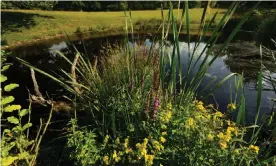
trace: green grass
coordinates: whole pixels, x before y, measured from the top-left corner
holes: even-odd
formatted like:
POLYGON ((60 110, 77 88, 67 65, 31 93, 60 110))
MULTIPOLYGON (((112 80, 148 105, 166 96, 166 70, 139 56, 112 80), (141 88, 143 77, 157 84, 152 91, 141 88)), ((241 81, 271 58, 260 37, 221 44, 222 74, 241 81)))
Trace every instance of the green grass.
MULTIPOLYGON (((71 34, 75 32, 79 27, 82 32, 88 31, 92 29, 95 31, 102 32, 100 31, 111 33, 124 33, 121 28, 125 26, 125 20, 123 11, 117 12, 80 12, 58 11, 50 11, 28 10, 1 10, 2 18, 2 41, 4 40, 10 45, 14 45, 20 42, 24 42, 29 41, 35 39, 43 39, 60 35, 65 31, 66 33, 71 34)), ((150 11, 132 11, 132 20, 134 23, 138 21, 144 20, 157 19, 161 19, 161 14, 160 10, 154 10, 150 11)), ((203 9, 190 9, 190 27, 192 32, 197 30, 200 24, 203 9)), ((208 11, 207 20, 211 20, 212 16, 218 11, 218 15, 216 18, 215 23, 217 23, 222 17, 226 10, 224 9, 212 9, 208 11)), ((174 14, 176 19, 181 17, 181 13, 174 9, 174 14)), ((167 14, 169 12, 167 10, 163 13, 167 14)))

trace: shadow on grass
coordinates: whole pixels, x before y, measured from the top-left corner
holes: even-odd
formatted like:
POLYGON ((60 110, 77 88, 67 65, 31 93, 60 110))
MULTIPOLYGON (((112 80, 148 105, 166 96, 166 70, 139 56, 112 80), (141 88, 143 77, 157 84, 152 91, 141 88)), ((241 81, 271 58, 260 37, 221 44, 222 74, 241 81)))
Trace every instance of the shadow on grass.
POLYGON ((8 32, 8 31, 13 32, 20 32, 22 28, 24 28, 28 29, 36 25, 37 24, 34 19, 36 17, 46 18, 50 19, 54 19, 54 17, 50 16, 41 15, 37 14, 27 13, 19 12, 5 11, 1 11, 1 17, 2 15, 1 24, 1 30, 2 28, 1 34, 4 34, 8 32))

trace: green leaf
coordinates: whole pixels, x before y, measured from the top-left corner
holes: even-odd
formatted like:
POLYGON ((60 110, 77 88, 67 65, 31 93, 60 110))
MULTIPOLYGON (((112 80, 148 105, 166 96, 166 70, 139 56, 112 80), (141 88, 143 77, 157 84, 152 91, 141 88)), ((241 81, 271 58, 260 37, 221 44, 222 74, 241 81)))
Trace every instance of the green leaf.
POLYGON ((12 132, 8 129, 6 129, 2 132, 5 133, 9 133, 12 132))
POLYGON ((26 130, 26 129, 31 127, 32 125, 32 123, 28 123, 24 125, 22 129, 23 131, 26 130))
POLYGON ((1 81, 0 82, 5 82, 7 79, 7 77, 1 74, 1 81))
POLYGON ((7 70, 10 66, 11 65, 6 65, 2 67, 1 72, 3 72, 7 70))
POLYGON ((21 111, 20 109, 19 116, 21 117, 25 116, 29 111, 28 109, 22 109, 21 111))
POLYGON ((13 157, 15 156, 10 156, 2 158, 1 165, 4 166, 8 166, 12 165, 13 162, 19 159, 18 158, 17 156, 13 157))
POLYGON ((9 92, 15 88, 19 87, 19 85, 14 83, 12 83, 10 84, 5 86, 4 89, 6 92, 9 92))
POLYGON ((17 118, 13 116, 7 118, 8 122, 15 124, 18 124, 19 122, 18 118, 17 118))
POLYGON ((16 110, 20 110, 21 109, 21 105, 10 105, 4 108, 4 112, 12 112, 16 110))
POLYGON ((6 96, 8 97, 3 97, 1 100, 1 105, 5 105, 10 103, 14 101, 14 97, 12 96, 6 96))

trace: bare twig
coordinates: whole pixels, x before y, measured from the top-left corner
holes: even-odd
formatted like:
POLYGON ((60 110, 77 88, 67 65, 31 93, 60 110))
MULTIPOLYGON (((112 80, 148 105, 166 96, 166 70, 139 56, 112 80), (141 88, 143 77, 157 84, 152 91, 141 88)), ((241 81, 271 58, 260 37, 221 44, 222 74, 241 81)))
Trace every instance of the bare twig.
POLYGON ((33 82, 35 94, 38 96, 36 97, 39 97, 43 99, 43 97, 39 90, 39 88, 38 84, 36 80, 35 73, 34 69, 30 68, 31 72, 31 77, 33 82))

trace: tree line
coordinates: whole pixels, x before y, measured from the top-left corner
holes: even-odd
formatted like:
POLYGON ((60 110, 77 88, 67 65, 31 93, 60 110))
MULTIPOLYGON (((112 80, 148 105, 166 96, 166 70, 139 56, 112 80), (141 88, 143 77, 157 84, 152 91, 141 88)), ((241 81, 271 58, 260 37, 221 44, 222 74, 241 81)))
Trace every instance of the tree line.
MULTIPOLYGON (((169 8, 169 1, 162 2, 158 1, 83 1, 79 0, 75 1, 24 1, 18 0, 16 1, 1 1, 1 9, 30 9, 49 10, 53 10, 76 11, 118 11, 130 9, 133 10, 153 10, 161 8, 161 2, 164 9, 169 8)), ((211 7, 215 7, 226 8, 231 4, 231 1, 211 1, 211 7)), ((199 8, 206 4, 206 1, 189 1, 189 8, 199 8)), ((264 2, 262 4, 263 7, 270 8, 276 7, 276 3, 272 1, 264 2)), ((253 2, 241 2, 241 8, 247 8, 252 6, 253 2)), ((178 8, 178 1, 173 1, 172 3, 174 8, 178 8)), ((180 2, 183 3, 185 2, 180 2)))

